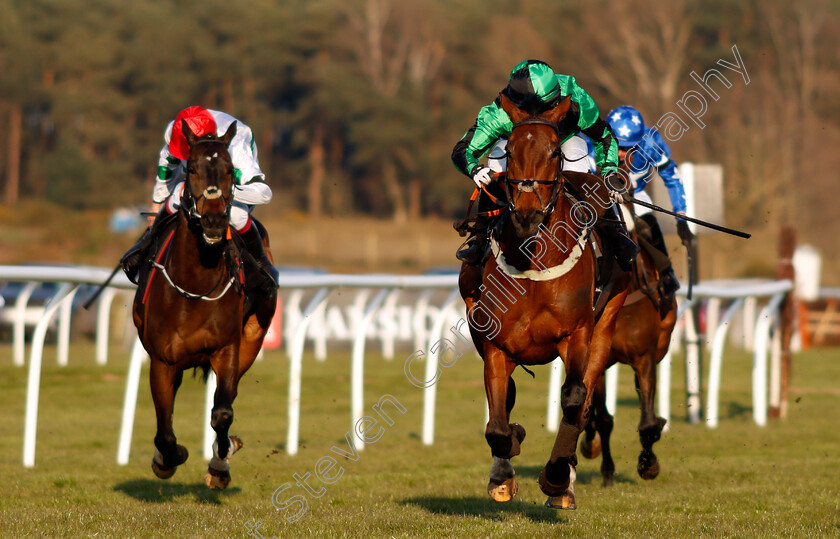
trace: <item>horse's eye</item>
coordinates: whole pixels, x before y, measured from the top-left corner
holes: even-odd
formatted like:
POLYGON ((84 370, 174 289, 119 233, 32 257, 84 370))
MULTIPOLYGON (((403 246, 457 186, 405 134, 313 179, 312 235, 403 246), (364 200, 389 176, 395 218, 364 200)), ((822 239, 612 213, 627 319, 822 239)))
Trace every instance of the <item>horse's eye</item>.
POLYGON ((191 174, 197 174, 196 169, 193 165, 189 165, 187 168, 188 173, 191 174))

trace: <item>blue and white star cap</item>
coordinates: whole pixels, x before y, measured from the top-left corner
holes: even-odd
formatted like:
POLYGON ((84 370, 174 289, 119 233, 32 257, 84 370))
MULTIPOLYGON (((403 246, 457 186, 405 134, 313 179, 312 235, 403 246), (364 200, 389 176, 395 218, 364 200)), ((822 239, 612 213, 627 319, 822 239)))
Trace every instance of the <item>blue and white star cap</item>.
POLYGON ((609 112, 606 119, 607 123, 615 134, 618 141, 618 146, 622 148, 628 148, 640 143, 645 133, 645 127, 643 119, 639 111, 632 107, 624 105, 616 108, 609 112))

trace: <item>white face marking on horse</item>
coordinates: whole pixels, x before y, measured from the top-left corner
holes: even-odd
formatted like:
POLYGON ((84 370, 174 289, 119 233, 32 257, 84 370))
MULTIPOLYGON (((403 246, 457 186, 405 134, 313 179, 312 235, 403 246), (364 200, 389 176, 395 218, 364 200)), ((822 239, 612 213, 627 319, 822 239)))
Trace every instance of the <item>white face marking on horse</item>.
POLYGON ((529 141, 530 140, 533 138, 533 134, 531 133, 527 133, 526 137, 529 141))

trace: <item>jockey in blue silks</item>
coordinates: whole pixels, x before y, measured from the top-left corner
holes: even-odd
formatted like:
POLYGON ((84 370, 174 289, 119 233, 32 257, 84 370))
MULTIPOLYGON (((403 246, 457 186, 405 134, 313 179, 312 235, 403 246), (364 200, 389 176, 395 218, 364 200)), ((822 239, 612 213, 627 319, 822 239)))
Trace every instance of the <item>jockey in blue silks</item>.
MULTIPOLYGON (((626 105, 615 108, 606 115, 606 121, 615 135, 618 145, 619 164, 625 164, 632 186, 634 198, 648 203, 652 202, 645 189, 657 171, 667 189, 674 212, 684 215, 686 210, 685 193, 678 168, 672 159, 670 149, 656 128, 645 126, 642 116, 635 108, 626 105)), ((663 291, 667 295, 673 295, 679 288, 679 283, 669 260, 663 235, 655 214, 648 208, 634 204, 634 212, 649 228, 649 238, 645 238, 644 230, 639 230, 643 237, 657 252, 650 248, 646 249, 651 255, 656 265, 663 291)), ((685 246, 694 238, 685 220, 677 219, 677 233, 685 246)), ((594 165, 594 149, 590 144, 590 166, 594 165)), ((646 242, 642 241, 643 248, 646 242)))

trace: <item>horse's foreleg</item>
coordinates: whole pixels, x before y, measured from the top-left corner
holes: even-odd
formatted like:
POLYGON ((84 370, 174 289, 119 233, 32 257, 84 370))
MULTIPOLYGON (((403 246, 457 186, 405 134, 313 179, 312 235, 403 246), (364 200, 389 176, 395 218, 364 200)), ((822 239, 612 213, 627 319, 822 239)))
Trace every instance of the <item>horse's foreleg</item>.
POLYGON ((520 443, 525 439, 525 429, 519 425, 510 423, 510 413, 515 402, 516 391, 514 381, 510 378, 515 366, 503 352, 490 343, 486 343, 484 351, 485 367, 484 377, 490 417, 485 432, 485 438, 490 446, 494 461, 490 471, 490 480, 488 486, 488 492, 495 501, 502 502, 510 501, 519 489, 514 477, 515 473, 508 459, 520 454, 520 443))
POLYGON ((559 352, 564 361, 566 373, 565 380, 561 390, 561 405, 563 416, 549 460, 541 472, 539 478, 539 483, 542 491, 549 496, 546 505, 553 508, 576 509, 574 493, 575 468, 577 464, 576 449, 578 438, 585 424, 582 412, 588 396, 584 380, 587 359, 589 355, 589 343, 590 329, 582 326, 570 335, 567 342, 559 352))
POLYGON ((239 353, 238 346, 232 345, 217 352, 211 359, 211 365, 217 377, 217 387, 214 398, 214 406, 211 412, 211 425, 217 435, 213 448, 214 455, 210 462, 205 480, 206 484, 213 489, 225 489, 230 483, 229 465, 228 458, 243 444, 238 438, 229 436, 229 430, 233 420, 233 413, 232 404, 237 394, 239 375, 239 353))
POLYGON ((651 354, 647 354, 634 364, 636 374, 636 384, 641 406, 641 419, 639 425, 639 433, 642 449, 638 462, 637 471, 643 479, 654 479, 658 475, 660 470, 658 460, 652 449, 654 443, 660 439, 662 430, 667 420, 656 416, 655 412, 656 366, 651 354))
POLYGON ((178 445, 172 425, 172 418, 175 393, 181 381, 182 373, 175 367, 152 357, 150 371, 150 384, 156 412, 157 424, 157 430, 154 442, 156 449, 152 464, 153 471, 160 478, 167 479, 175 473, 177 466, 184 463, 188 457, 188 451, 183 445, 178 445))

